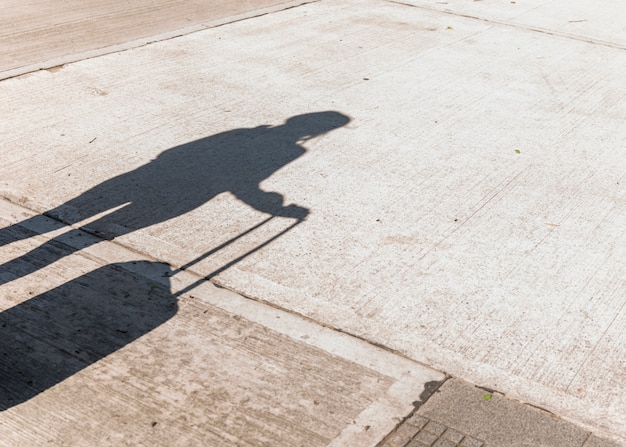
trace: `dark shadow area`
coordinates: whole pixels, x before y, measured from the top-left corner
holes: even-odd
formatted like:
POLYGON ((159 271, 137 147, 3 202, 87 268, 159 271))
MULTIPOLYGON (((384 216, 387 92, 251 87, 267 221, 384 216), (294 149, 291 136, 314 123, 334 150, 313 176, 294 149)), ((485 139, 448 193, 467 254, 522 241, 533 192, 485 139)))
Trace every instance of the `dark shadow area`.
MULTIPOLYGON (((0 285, 35 272, 81 249, 182 215, 199 207, 219 194, 229 192, 253 208, 269 215, 264 221, 223 243, 187 264, 183 269, 229 245, 277 216, 295 219, 293 224, 211 274, 215 275, 281 236, 307 218, 309 210, 296 204, 285 205, 282 194, 260 190, 260 182, 305 153, 304 142, 347 124, 351 119, 337 112, 328 111, 294 116, 281 125, 232 130, 166 150, 155 159, 131 171, 105 181, 46 213, 0 230, 0 246, 72 225, 102 213, 107 213, 85 227, 71 229, 0 266, 0 285), (96 237, 85 235, 84 230, 96 237)), ((177 272, 162 264, 139 261, 107 265, 12 307, 0 313, 0 412, 26 401, 130 343, 172 318, 178 312, 177 297, 166 287, 151 283, 146 277, 168 277, 177 272), (130 273, 134 271, 151 272, 146 276, 130 273)), ((195 283, 182 292, 195 288, 195 283)))
POLYGON ((412 403, 416 410, 420 408, 434 393, 438 392, 439 388, 450 378, 446 377, 441 381, 431 381, 424 384, 424 390, 420 393, 419 400, 415 401, 412 403))
MULTIPOLYGON (((219 194, 229 192, 253 208, 271 216, 281 216, 303 221, 310 211, 298 205, 285 205, 282 194, 260 190, 260 182, 305 153, 302 143, 309 139, 324 134, 347 124, 351 119, 335 110, 294 116, 277 126, 262 125, 255 128, 235 129, 166 150, 155 159, 133 170, 103 182, 43 214, 67 225, 73 225, 104 212, 109 213, 79 230, 71 230, 62 237, 67 238, 86 230, 102 239, 110 239, 178 217, 199 207, 219 194)), ((20 268, 21 276, 27 275, 77 250, 76 248, 58 252, 57 257, 41 256, 40 252, 50 252, 46 246, 59 241, 53 240, 21 256, 29 259, 29 268, 20 268)), ((0 230, 0 246, 15 239, 15 232, 10 227, 0 230)), ((11 267, 21 262, 19 257, 0 266, 0 270, 16 270, 11 267)), ((36 216, 18 225, 35 227, 40 216, 36 216)), ((7 282, 0 277, 0 284, 7 282)))
POLYGON ((154 270, 160 274, 168 270, 163 264, 140 261, 107 265, 21 303, 0 313, 0 412, 26 401, 128 344, 157 327, 175 315, 178 309, 176 297, 169 292, 169 288, 151 283, 147 278, 128 272, 127 267, 154 270))

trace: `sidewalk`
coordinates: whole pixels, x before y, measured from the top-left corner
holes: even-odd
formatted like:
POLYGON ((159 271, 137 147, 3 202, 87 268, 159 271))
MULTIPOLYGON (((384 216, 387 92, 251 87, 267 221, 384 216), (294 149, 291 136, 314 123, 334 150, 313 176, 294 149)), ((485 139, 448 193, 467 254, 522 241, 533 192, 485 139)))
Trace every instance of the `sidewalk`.
POLYGON ((215 287, 187 271, 178 272, 112 242, 88 243, 95 236, 81 232, 69 235, 57 221, 44 218, 26 227, 14 225, 19 219, 33 214, 28 209, 0 200, 0 241, 3 257, 21 260, 2 272, 3 291, 0 318, 0 350, 3 360, 0 370, 0 446, 80 445, 225 446, 270 445, 275 446, 410 447, 479 447, 494 446, 613 447, 618 445, 547 413, 449 377, 363 341, 302 318, 215 287), (64 258, 34 274, 24 275, 30 264, 58 258, 56 251, 67 252, 64 258), (35 246, 47 247, 45 252, 32 255, 35 246), (72 248, 83 248, 77 255, 72 248))
POLYGON ((31 212, 3 200, 0 204, 2 259, 20 259, 1 271, 3 285, 0 318, 0 349, 3 357, 0 372, 0 447, 53 445, 92 446, 240 446, 257 445, 288 446, 374 446, 412 410, 414 401, 424 395, 424 385, 443 382, 444 375, 347 335, 214 286, 191 273, 178 271, 111 242, 88 243, 94 236, 79 231, 68 235, 55 220, 43 218, 28 227, 7 225, 31 212), (67 256, 27 276, 30 266, 58 258, 59 251, 67 256), (31 250, 36 246, 45 248, 34 254, 31 250))
POLYGON ((0 33, 0 47, 7 49, 0 60, 0 80, 33 71, 55 67, 80 60, 127 49, 240 20, 251 18, 302 4, 306 1, 258 0, 252 2, 241 1, 224 3, 216 1, 190 2, 175 0, 156 1, 136 0, 131 4, 117 0, 108 1, 104 4, 95 5, 76 0, 51 2, 43 0, 30 1, 27 5, 18 0, 7 0, 0 7, 0 22, 2 26, 0 33))
MULTIPOLYGON (((168 311, 122 319, 130 328, 137 317, 141 327, 102 346, 87 337, 88 354, 69 354, 74 364, 31 390, 17 390, 18 401, 0 414, 1 443, 74 445, 153 444, 157 438, 170 445, 281 445, 368 445, 420 436, 442 445, 469 445, 612 445, 597 436, 626 440, 625 322, 626 234, 626 113, 624 22, 616 4, 578 3, 575 10, 564 2, 461 2, 319 1, 294 7, 297 3, 235 4, 236 12, 215 10, 193 16, 191 28, 177 32, 178 20, 154 22, 159 37, 106 33, 110 42, 86 41, 79 51, 59 43, 48 58, 43 40, 31 40, 28 62, 1 62, 0 102, 2 226, 0 299, 7 326, 22 317, 29 339, 8 347, 14 357, 41 338, 61 353, 71 332, 37 334, 37 325, 79 312, 86 328, 98 319, 71 300, 55 315, 51 303, 87 289, 91 301, 99 292, 125 307, 124 287, 140 298, 158 283, 158 301, 168 311), (158 282, 151 273, 133 271, 131 261, 179 273, 158 282), (27 317, 38 305, 44 311, 33 327, 27 317), (307 342, 319 330, 335 341, 307 342), (200 290, 184 289, 203 277, 211 278, 200 290), (269 322, 294 318, 287 331, 269 322), (123 279, 109 290, 105 284, 121 271, 123 279), (302 371, 298 362, 316 365, 315 373, 302 371), (339 347, 355 342, 363 355, 339 347), (145 425, 142 414, 162 415, 145 425), (400 424, 412 411, 419 404, 411 423, 400 424), (254 319, 265 312, 278 312, 272 318, 254 319), (216 407, 213 417, 202 414, 207 407, 216 407), (515 402, 527 402, 556 416, 515 402), (240 334, 253 334, 251 346, 240 334), (440 390, 426 400, 436 383, 440 390)), ((48 368, 59 363, 42 345, 29 354, 48 368)), ((14 60, 21 58, 26 27, 15 33, 14 60)), ((89 23, 60 9, 58 23, 89 23)), ((97 15, 101 21, 125 15, 122 9, 97 15)), ((3 362, 5 381, 18 369, 3 362)), ((34 34, 46 36, 49 23, 34 34)))

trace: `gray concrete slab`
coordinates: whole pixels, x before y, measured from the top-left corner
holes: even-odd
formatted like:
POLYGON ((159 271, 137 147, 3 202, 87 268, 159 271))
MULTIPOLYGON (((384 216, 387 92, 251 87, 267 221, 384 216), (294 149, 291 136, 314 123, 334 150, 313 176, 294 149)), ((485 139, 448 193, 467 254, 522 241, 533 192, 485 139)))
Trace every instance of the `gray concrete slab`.
POLYGON ((30 214, 25 210, 3 202, 0 213, 0 260, 19 258, 20 262, 0 271, 1 279, 13 281, 0 287, 0 445, 9 447, 54 445, 257 446, 375 446, 413 407, 413 402, 443 375, 356 339, 213 286, 188 273, 178 272, 107 241, 74 255, 72 245, 85 246, 90 234, 66 232, 54 221, 39 219, 37 227, 7 226, 11 213, 30 214), (68 253, 63 259, 28 276, 29 264, 40 265, 57 258, 59 251, 68 253), (53 239, 37 234, 42 228, 62 233, 53 239), (35 256, 22 256, 35 245, 41 248, 35 256))
POLYGON ((602 438, 592 434, 588 439, 584 445, 584 447, 616 447, 620 445, 619 443, 605 438, 602 438))
POLYGON ((300 4, 306 1, 254 0, 221 1, 137 0, 130 2, 116 0, 96 3, 75 0, 65 1, 35 0, 26 2, 15 0, 7 0, 0 5, 0 45, 3 49, 0 59, 0 80, 39 69, 45 69, 82 59, 141 45, 154 41, 270 12, 300 4))
POLYGON ((600 446, 613 447, 619 444, 598 437, 570 423, 560 420, 553 415, 541 410, 509 399, 492 391, 481 389, 451 378, 443 384, 426 403, 421 406, 381 443, 381 447, 471 447, 577 447, 600 446))
POLYGON ((14 202, 103 234, 126 246, 178 266, 209 253, 189 270, 212 277, 216 283, 394 349, 427 364, 622 438, 626 411, 624 279, 626 275, 626 195, 624 51, 610 46, 432 10, 373 0, 321 2, 128 51, 0 82, 1 145, 0 194, 14 202))

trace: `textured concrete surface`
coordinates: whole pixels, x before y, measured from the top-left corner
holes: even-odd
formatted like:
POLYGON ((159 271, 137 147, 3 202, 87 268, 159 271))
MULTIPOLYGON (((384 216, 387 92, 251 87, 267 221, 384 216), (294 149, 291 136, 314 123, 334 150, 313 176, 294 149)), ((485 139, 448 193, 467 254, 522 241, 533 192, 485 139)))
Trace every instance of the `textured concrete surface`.
MULTIPOLYGON (((626 133, 626 91, 622 80, 626 57, 618 37, 595 34, 597 30, 622 30, 625 21, 612 2, 594 6, 594 19, 575 35, 563 30, 549 33, 513 21, 493 2, 474 2, 477 17, 377 0, 356 1, 323 1, 159 43, 0 82, 1 148, 0 195, 38 212, 44 212, 178 267, 201 257, 190 269, 222 285, 386 346, 466 380, 495 389, 601 431, 626 438, 626 355, 624 291, 626 287, 626 161, 623 150, 626 133)), ((572 11, 565 7, 540 16, 569 27, 572 11)), ((41 265, 30 265, 29 275, 62 261, 68 253, 59 252, 41 265)), ((21 264, 20 257, 6 259, 5 269, 21 264)), ((17 218, 27 226, 37 224, 38 218, 17 218)), ((537 2, 545 12, 555 2, 537 2)), ((30 258, 48 247, 34 247, 30 258)), ((6 277, 6 288, 16 280, 6 277)))
POLYGON ((600 438, 570 423, 558 419, 549 413, 509 399, 499 394, 452 379, 445 382, 426 403, 421 406, 381 443, 379 447, 537 447, 589 447, 593 446, 615 447, 619 445, 607 439, 600 438))
POLYGON ((428 447, 432 446, 439 447, 484 447, 485 445, 483 441, 453 429, 442 424, 421 416, 414 414, 409 418, 382 442, 380 447, 428 447))
MULTIPOLYGON (((3 281, 11 280, 0 289, 0 446, 46 445, 281 446, 374 446, 412 409, 415 397, 424 394, 429 383, 443 380, 443 375, 347 336, 221 290, 185 272, 174 272, 166 265, 137 258, 137 254, 108 242, 74 255, 72 244, 83 244, 92 236, 74 234, 48 245, 44 236, 1 219, 0 260, 19 258, 20 262, 0 271, 3 281), (44 265, 64 251, 69 255, 29 276, 29 263, 44 265), (45 247, 32 256, 20 256, 33 246, 45 247)), ((5 203, 1 216, 28 211, 5 203)), ((55 222, 42 220, 38 223, 54 230, 55 222)))
POLYGON ((623 445, 625 444, 609 440, 605 438, 602 438, 592 434, 588 439, 584 445, 584 447, 618 447, 619 445, 623 445))
POLYGON ((0 59, 0 79, 44 68, 49 68, 80 59, 144 44, 153 40, 172 36, 296 5, 305 2, 272 0, 241 0, 225 2, 216 1, 146 0, 135 0, 131 3, 117 0, 96 3, 77 0, 35 0, 31 1, 7 0, 0 5, 0 45, 3 49, 0 59))
POLYGON ((589 436, 589 432, 570 424, 552 417, 536 409, 520 405, 504 397, 455 380, 449 380, 418 410, 417 414, 482 440, 487 446, 502 446, 519 447, 523 446, 566 447, 582 446, 589 436), (454 408, 449 405, 450 401, 455 403, 454 408))
POLYGON ((570 2, 566 0, 556 0, 548 1, 542 0, 514 1, 482 0, 471 2, 460 0, 437 1, 433 0, 399 0, 396 2, 440 11, 455 15, 464 15, 482 20, 565 37, 620 49, 626 49, 626 25, 623 20, 617 18, 622 14, 624 5, 618 0, 610 0, 602 3, 601 8, 594 0, 579 0, 575 2, 570 2))

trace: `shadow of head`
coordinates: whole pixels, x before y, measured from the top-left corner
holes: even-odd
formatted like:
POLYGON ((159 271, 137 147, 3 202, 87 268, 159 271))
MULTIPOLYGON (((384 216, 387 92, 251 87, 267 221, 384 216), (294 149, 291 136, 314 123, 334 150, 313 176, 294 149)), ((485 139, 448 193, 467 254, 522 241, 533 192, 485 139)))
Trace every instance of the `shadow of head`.
POLYGON ((346 125, 352 120, 349 117, 341 113, 334 111, 323 111, 304 114, 294 116, 286 120, 282 127, 285 133, 292 135, 293 140, 306 140, 314 138, 346 125))
POLYGON ((178 308, 176 298, 168 289, 130 271, 139 271, 160 275, 169 273, 169 268, 161 264, 140 261, 107 265, 21 303, 0 313, 0 376, 0 411, 24 402, 125 346, 159 326, 174 316, 178 308))

